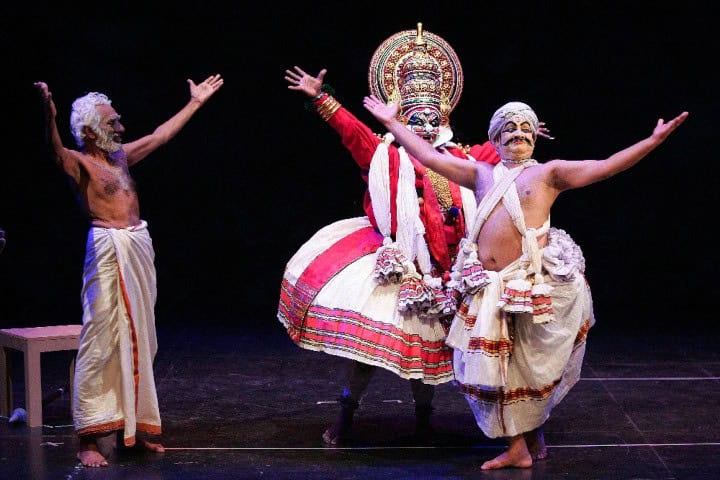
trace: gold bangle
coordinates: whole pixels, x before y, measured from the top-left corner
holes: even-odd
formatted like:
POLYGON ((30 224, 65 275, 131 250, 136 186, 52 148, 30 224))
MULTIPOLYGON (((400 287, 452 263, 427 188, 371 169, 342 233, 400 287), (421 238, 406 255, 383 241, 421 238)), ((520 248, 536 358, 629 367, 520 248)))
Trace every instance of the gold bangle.
POLYGON ((316 110, 323 120, 327 121, 342 105, 332 96, 328 95, 322 103, 316 106, 316 110))

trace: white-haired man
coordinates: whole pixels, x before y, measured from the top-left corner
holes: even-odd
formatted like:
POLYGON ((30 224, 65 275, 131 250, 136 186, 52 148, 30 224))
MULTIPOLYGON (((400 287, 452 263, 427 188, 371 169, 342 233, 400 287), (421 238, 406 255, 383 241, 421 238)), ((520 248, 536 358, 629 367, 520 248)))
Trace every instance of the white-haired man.
POLYGON ((496 111, 491 120, 488 135, 502 160, 496 166, 458 161, 452 156, 428 147, 396 120, 397 104, 387 104, 374 96, 364 98, 365 106, 419 162, 463 186, 474 189, 479 202, 475 222, 459 253, 453 275, 453 286, 463 293, 463 300, 452 323, 446 342, 455 349, 453 366, 458 383, 473 411, 478 424, 488 438, 504 437, 510 447, 495 458, 483 463, 482 470, 510 467, 526 468, 547 454, 541 429, 553 407, 559 403, 579 378, 585 347, 586 335, 594 320, 590 290, 584 277, 584 260, 579 249, 564 231, 551 228, 549 222, 551 208, 561 192, 585 186, 608 178, 636 164, 664 141, 688 117, 686 111, 667 123, 660 119, 650 136, 602 160, 565 161, 557 159, 540 164, 532 158, 538 129, 537 115, 529 106, 520 102, 510 102, 496 111))
POLYGON ((196 112, 224 84, 221 75, 212 75, 198 85, 189 78, 190 100, 184 107, 150 134, 128 143, 123 143, 124 127, 109 98, 102 93, 92 92, 73 101, 70 123, 79 150, 68 149, 63 144, 56 123, 57 110, 47 83, 35 83, 45 102, 47 118, 47 135, 57 164, 71 179, 79 201, 90 220, 82 287, 83 325, 77 357, 73 396, 73 418, 80 445, 77 457, 84 467, 108 466, 107 456, 117 433, 125 446, 138 446, 154 452, 163 452, 164 448, 160 443, 136 439, 136 432, 156 437, 162 431, 153 371, 153 362, 157 348, 154 312, 156 296, 156 278, 153 247, 147 224, 140 216, 138 197, 129 169, 176 135, 196 112))

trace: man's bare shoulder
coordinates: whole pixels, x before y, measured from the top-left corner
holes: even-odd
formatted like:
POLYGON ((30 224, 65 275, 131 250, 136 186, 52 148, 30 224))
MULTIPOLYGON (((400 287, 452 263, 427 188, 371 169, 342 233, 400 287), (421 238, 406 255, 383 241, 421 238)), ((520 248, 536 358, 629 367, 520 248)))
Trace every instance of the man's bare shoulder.
POLYGON ((61 159, 62 167, 67 173, 75 177, 83 170, 92 176, 92 172, 100 170, 106 170, 109 168, 115 168, 119 167, 125 171, 127 168, 127 163, 124 152, 121 150, 112 155, 108 156, 101 154, 95 154, 85 151, 70 149, 65 149, 64 155, 61 159))
POLYGON ((552 159, 538 164, 532 169, 535 169, 537 174, 551 178, 562 174, 570 168, 577 164, 577 161, 558 159, 552 159))
POLYGON ((562 177, 567 174, 567 166, 574 162, 566 160, 552 159, 538 164, 528 168, 523 172, 525 180, 540 186, 545 185, 553 189, 563 190, 561 186, 563 184, 562 177))
POLYGON ((85 156, 83 152, 65 147, 54 150, 54 157, 59 166, 63 168, 67 173, 68 169, 75 168, 75 166, 82 162, 85 156))

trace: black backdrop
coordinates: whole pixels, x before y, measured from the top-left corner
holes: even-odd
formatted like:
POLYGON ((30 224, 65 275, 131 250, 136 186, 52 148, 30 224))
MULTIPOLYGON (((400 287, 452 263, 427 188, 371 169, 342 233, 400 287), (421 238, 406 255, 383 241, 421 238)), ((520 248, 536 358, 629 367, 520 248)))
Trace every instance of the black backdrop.
POLYGON ((278 328, 275 316, 281 275, 286 261, 314 231, 333 220, 362 215, 361 198, 364 186, 351 159, 332 130, 314 114, 304 111, 302 95, 287 90, 283 70, 297 64, 314 73, 324 66, 339 101, 380 132, 379 126, 361 107, 367 90, 367 67, 375 48, 388 36, 422 22, 426 30, 440 35, 454 47, 465 69, 464 93, 452 117, 457 140, 468 144, 485 141, 488 119, 496 108, 510 99, 530 103, 558 139, 539 142, 536 158, 602 158, 650 134, 658 117, 668 119, 687 109, 691 117, 667 142, 636 167, 606 182, 561 195, 551 223, 567 230, 584 248, 599 324, 619 331, 628 326, 676 325, 697 330, 711 328, 717 288, 712 273, 716 266, 715 217, 718 103, 716 66, 719 44, 709 2, 680 2, 668 5, 654 2, 323 2, 281 7, 280 2, 119 2, 66 5, 29 3, 1 6, 3 138, 4 153, 0 173, 0 226, 6 230, 7 246, 0 256, 0 327, 14 327, 79 322, 82 260, 87 225, 61 172, 53 165, 43 145, 42 106, 32 81, 46 80, 54 94, 65 144, 73 146, 68 121, 71 100, 93 89, 107 93, 124 119, 127 141, 147 133, 178 110, 188 99, 187 77, 199 81, 218 71, 226 83, 175 139, 132 169, 140 193, 142 215, 149 223, 158 259, 158 322, 278 328))

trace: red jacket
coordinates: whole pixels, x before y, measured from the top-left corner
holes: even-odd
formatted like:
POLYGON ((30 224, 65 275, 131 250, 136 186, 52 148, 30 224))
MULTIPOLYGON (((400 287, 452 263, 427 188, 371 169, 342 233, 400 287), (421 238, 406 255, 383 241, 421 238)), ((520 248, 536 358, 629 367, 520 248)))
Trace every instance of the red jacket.
MULTIPOLYGON (((458 243, 465 235, 465 223, 462 211, 462 200, 459 185, 449 182, 453 205, 459 209, 459 213, 453 222, 445 222, 439 201, 422 164, 410 157, 415 169, 415 186, 423 201, 420 206, 420 216, 426 230, 425 239, 434 262, 445 271, 449 271, 455 256, 458 243)), ((348 149, 361 170, 362 177, 367 184, 370 164, 377 148, 382 140, 345 108, 341 107, 329 118, 328 122, 340 135, 344 146, 348 149)), ((400 160, 398 148, 394 145, 388 147, 389 163, 391 226, 392 235, 396 233, 397 221, 396 200, 398 184, 400 160)), ((495 164, 500 160, 493 146, 488 141, 481 145, 475 145, 470 148, 470 155, 477 160, 495 164)), ((377 228, 368 189, 365 191, 363 204, 364 209, 372 224, 377 228)), ((468 158, 467 154, 459 147, 450 147, 447 151, 460 158, 468 158)), ((327 100, 327 96, 315 103, 319 104, 327 100)))

